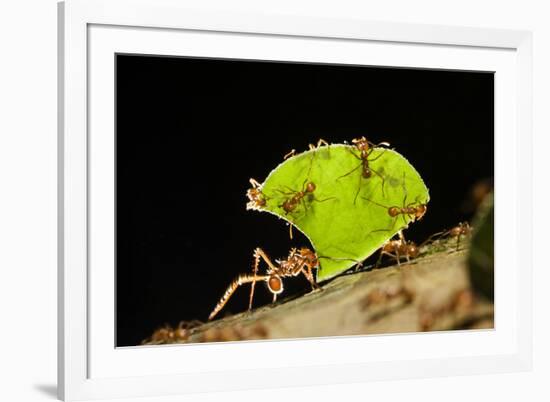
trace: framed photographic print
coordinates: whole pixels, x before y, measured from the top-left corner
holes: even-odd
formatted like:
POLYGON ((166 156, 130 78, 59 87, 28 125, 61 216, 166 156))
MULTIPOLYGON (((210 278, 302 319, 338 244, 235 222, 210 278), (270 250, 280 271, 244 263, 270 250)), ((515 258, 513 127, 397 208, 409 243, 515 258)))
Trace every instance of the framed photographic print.
POLYGON ((531 34, 527 32, 269 15, 243 14, 187 9, 179 1, 100 1, 72 0, 59 4, 60 78, 59 197, 59 393, 64 400, 141 396, 285 386, 526 370, 531 366, 530 278, 531 188, 531 34))

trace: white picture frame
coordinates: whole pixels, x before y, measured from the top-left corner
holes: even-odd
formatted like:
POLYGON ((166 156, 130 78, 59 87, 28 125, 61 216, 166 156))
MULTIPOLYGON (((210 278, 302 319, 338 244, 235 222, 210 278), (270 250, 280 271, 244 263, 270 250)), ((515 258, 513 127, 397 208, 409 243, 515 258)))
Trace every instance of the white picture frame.
POLYGON ((532 186, 531 81, 532 37, 531 32, 352 20, 322 20, 317 18, 263 14, 243 14, 202 9, 188 9, 178 0, 70 0, 59 4, 59 355, 58 393, 63 400, 156 396, 194 392, 223 391, 280 386, 297 386, 377 380, 530 370, 532 358, 531 353, 532 186), (114 310, 109 246, 113 236, 109 228, 113 208, 106 202, 112 195, 114 161, 108 135, 112 132, 113 77, 108 57, 119 52, 296 60, 300 57, 331 62, 434 68, 481 69, 496 71, 495 114, 496 257, 497 261, 495 331, 459 331, 443 333, 218 344, 151 348, 115 348, 112 341, 113 321, 109 312, 114 310), (512 236, 498 236, 505 222, 512 236), (370 59, 360 60, 366 48, 369 52, 370 59), (303 40, 308 42, 309 53, 304 51, 303 40), (97 291, 111 296, 95 297, 97 291), (107 161, 99 167, 95 160, 107 161))

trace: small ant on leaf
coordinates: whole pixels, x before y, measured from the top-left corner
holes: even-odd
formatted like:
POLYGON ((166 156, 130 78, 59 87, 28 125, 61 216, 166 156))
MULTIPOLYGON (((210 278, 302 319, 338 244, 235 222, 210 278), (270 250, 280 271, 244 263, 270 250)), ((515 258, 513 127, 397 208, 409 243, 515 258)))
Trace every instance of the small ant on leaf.
POLYGON ((254 259, 253 270, 253 274, 242 274, 232 281, 219 301, 209 316, 209 320, 213 319, 226 304, 238 287, 247 283, 251 283, 251 287, 248 310, 252 309, 253 296, 256 282, 261 281, 265 282, 269 291, 273 294, 273 302, 277 301, 277 296, 283 292, 283 282, 282 278, 289 277, 294 277, 303 274, 310 283, 313 290, 319 288, 315 280, 313 273, 313 269, 319 268, 319 263, 317 255, 309 248, 303 247, 299 249, 292 248, 287 258, 283 260, 275 260, 274 264, 264 251, 260 248, 256 248, 253 253, 254 259), (258 271, 260 259, 264 261, 268 267, 265 275, 259 275, 258 271))
POLYGON ((385 206, 369 199, 362 197, 364 199, 373 203, 374 204, 387 209, 388 215, 395 219, 391 229, 392 230, 397 220, 398 216, 402 215, 406 227, 408 223, 404 216, 407 216, 410 218, 412 222, 417 221, 422 219, 425 214, 427 210, 427 205, 422 203, 412 203, 405 205, 406 200, 403 207, 393 206, 385 206))
POLYGON ((365 197, 362 197, 363 199, 383 208, 387 209, 387 212, 390 217, 395 219, 392 226, 389 230, 391 231, 395 225, 399 216, 402 216, 405 226, 403 227, 409 226, 405 216, 408 216, 411 220, 413 222, 421 220, 427 211, 427 204, 423 203, 415 202, 407 204, 407 193, 405 185, 405 175, 403 178, 403 186, 404 194, 403 205, 402 207, 396 206, 387 206, 383 205, 365 197))
POLYGON ((249 181, 252 186, 251 188, 247 190, 246 195, 250 201, 246 205, 246 210, 261 210, 267 204, 267 199, 261 190, 262 186, 259 182, 252 178, 250 178, 249 181))
MULTIPOLYGON (((296 191, 290 188, 288 188, 291 192, 286 192, 279 190, 275 190, 285 195, 290 197, 284 200, 280 206, 285 212, 285 214, 289 214, 294 213, 297 207, 301 204, 307 214, 308 210, 308 203, 313 201, 322 202, 328 201, 337 198, 335 197, 331 197, 323 199, 319 199, 315 198, 314 193, 317 187, 314 183, 306 179, 304 182, 300 191, 296 191)), ((293 238, 292 231, 293 224, 289 222, 290 226, 289 230, 289 234, 291 239, 293 238)))
POLYGON ((290 197, 285 200, 280 206, 285 212, 287 214, 295 212, 296 208, 301 204, 306 212, 308 211, 308 203, 313 201, 322 202, 328 201, 337 198, 335 197, 331 197, 323 199, 319 199, 315 198, 314 193, 317 188, 315 183, 306 179, 304 182, 300 191, 298 191, 288 188, 289 192, 281 191, 283 190, 275 190, 281 193, 290 197))
POLYGON ((359 185, 354 200, 354 204, 355 204, 362 185, 362 179, 367 179, 371 177, 373 173, 380 177, 382 181, 382 192, 384 196, 384 189, 385 179, 383 175, 369 165, 369 163, 379 159, 384 154, 385 150, 377 156, 369 159, 369 157, 375 149, 383 146, 388 147, 391 145, 387 142, 382 142, 378 144, 373 144, 364 137, 352 139, 353 147, 359 151, 359 156, 351 148, 349 150, 351 154, 360 161, 359 165, 347 173, 339 177, 338 180, 351 174, 361 167, 362 169, 361 175, 359 177, 359 185))

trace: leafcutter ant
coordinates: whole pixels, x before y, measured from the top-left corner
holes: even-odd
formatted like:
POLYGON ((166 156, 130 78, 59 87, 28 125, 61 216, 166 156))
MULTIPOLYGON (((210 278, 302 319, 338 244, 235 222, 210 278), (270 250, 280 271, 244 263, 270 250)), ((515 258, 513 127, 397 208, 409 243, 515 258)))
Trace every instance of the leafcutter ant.
POLYGON ((362 196, 362 198, 376 205, 387 209, 388 214, 391 218, 395 218, 392 227, 387 230, 392 230, 400 214, 403 218, 405 225, 404 227, 408 226, 408 222, 405 218, 407 215, 411 220, 413 222, 421 219, 425 214, 427 210, 427 205, 422 203, 416 203, 405 204, 406 196, 404 202, 403 207, 393 206, 385 206, 369 199, 362 196))
POLYGON ((251 283, 251 287, 248 310, 251 310, 256 282, 261 281, 265 282, 268 289, 273 295, 273 302, 277 301, 277 296, 283 292, 283 278, 288 277, 294 277, 303 274, 310 283, 313 290, 318 287, 313 274, 313 269, 319 268, 319 263, 317 255, 309 248, 303 247, 299 249, 292 248, 287 258, 283 260, 276 260, 273 262, 261 248, 256 248, 253 253, 254 259, 253 270, 253 274, 242 274, 232 281, 219 301, 209 316, 209 320, 212 320, 226 304, 239 286, 247 283, 251 283), (259 275, 258 273, 260 258, 267 264, 266 275, 259 275))
POLYGON ((267 199, 263 193, 261 189, 262 187, 260 183, 254 179, 250 177, 249 181, 252 186, 251 188, 247 190, 246 195, 250 201, 246 205, 246 210, 261 210, 267 204, 267 199))
POLYGON ((279 190, 275 190, 285 195, 290 195, 290 197, 284 200, 284 201, 280 206, 285 212, 287 214, 295 212, 296 208, 301 204, 306 212, 308 211, 308 203, 313 201, 322 202, 328 201, 337 198, 335 197, 331 197, 323 199, 316 199, 314 193, 317 188, 316 184, 306 179, 304 182, 300 191, 298 191, 288 188, 289 192, 279 190))
POLYGON ((398 233, 399 238, 397 239, 389 240, 381 247, 379 257, 377 261, 375 266, 378 267, 382 259, 383 255, 389 256, 395 259, 398 265, 400 265, 400 261, 403 256, 409 263, 411 258, 416 258, 419 254, 419 248, 414 242, 410 241, 406 241, 403 234, 401 230, 398 233))
POLYGON ((403 207, 395 206, 387 206, 383 205, 365 197, 362 197, 363 199, 372 203, 378 206, 386 209, 389 216, 394 219, 392 226, 389 230, 391 231, 395 225, 397 221, 399 216, 402 216, 406 228, 409 225, 405 217, 406 215, 410 218, 412 222, 417 221, 422 219, 425 214, 427 210, 427 205, 424 203, 415 202, 407 204, 407 191, 405 185, 405 175, 403 175, 403 183, 402 181, 404 196, 403 203, 403 207))
POLYGON ((446 233, 449 237, 454 238, 456 237, 457 241, 456 246, 456 251, 460 250, 459 249, 460 241, 461 237, 465 237, 469 236, 472 232, 474 228, 470 226, 468 222, 460 222, 458 225, 452 228, 447 232, 446 233))
POLYGON ((202 322, 195 320, 187 322, 183 321, 179 323, 177 327, 173 328, 167 324, 165 326, 158 329, 151 335, 151 337, 143 341, 142 344, 147 345, 167 344, 172 343, 182 343, 187 341, 191 333, 191 330, 201 324, 202 322))
MULTIPOLYGON (((308 203, 313 201, 322 202, 328 201, 336 198, 335 197, 331 197, 323 199, 316 199, 314 193, 317 187, 313 182, 306 179, 304 182, 300 191, 298 191, 288 188, 289 192, 278 190, 277 191, 285 195, 291 197, 286 198, 280 206, 285 212, 285 214, 289 214, 294 213, 297 207, 301 204, 307 214, 308 208, 308 203)), ((293 238, 292 233, 292 223, 290 223, 289 234, 291 239, 293 238)))
POLYGON ((429 243, 435 238, 445 234, 445 232, 439 232, 431 235, 423 242, 419 245, 412 241, 407 241, 404 236, 403 231, 399 229, 398 234, 398 239, 389 239, 381 248, 379 257, 374 267, 378 267, 384 254, 395 259, 399 266, 401 258, 406 258, 407 262, 418 257, 423 251, 424 246, 429 243))
POLYGON ((338 180, 351 174, 361 168, 361 173, 359 176, 359 184, 354 200, 354 204, 355 204, 361 189, 363 179, 369 179, 373 173, 380 177, 382 181, 382 192, 384 196, 384 190, 385 178, 381 173, 371 167, 370 163, 380 158, 383 154, 385 150, 377 156, 369 159, 370 156, 375 149, 382 146, 388 147, 391 145, 385 141, 378 144, 373 144, 364 137, 352 139, 353 146, 360 152, 358 156, 351 148, 349 152, 361 162, 353 169, 347 173, 339 177, 338 180))

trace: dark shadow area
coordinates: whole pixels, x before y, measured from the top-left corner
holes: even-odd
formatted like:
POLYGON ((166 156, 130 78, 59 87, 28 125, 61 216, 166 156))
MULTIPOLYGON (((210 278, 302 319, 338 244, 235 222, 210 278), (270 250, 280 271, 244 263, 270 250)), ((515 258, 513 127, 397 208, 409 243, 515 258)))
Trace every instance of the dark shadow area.
POLYGON ((53 384, 35 384, 34 387, 36 390, 49 397, 52 399, 58 399, 57 396, 57 385, 53 384))
MULTIPOLYGON (((118 55, 116 62, 116 158, 116 220, 117 346, 136 345, 165 323, 175 326, 181 320, 205 320, 231 280, 239 273, 250 272, 254 247, 262 247, 273 259, 286 256, 290 247, 310 246, 308 241, 296 231, 294 240, 290 240, 284 222, 269 214, 244 210, 251 176, 261 182, 291 148, 301 151, 321 137, 331 143, 341 143, 363 135, 375 143, 387 141, 410 161, 427 183, 431 198, 426 217, 407 231, 408 238, 419 243, 434 233, 471 219, 473 212, 470 192, 484 178, 491 182, 494 172, 494 76, 490 73, 380 68, 351 66, 118 55)), ((248 290, 240 290, 229 302, 221 315, 245 310, 248 304, 248 290)), ((285 296, 307 289, 307 280, 301 277, 285 281, 285 296)), ((271 295, 258 285, 255 306, 270 302, 271 295)))

